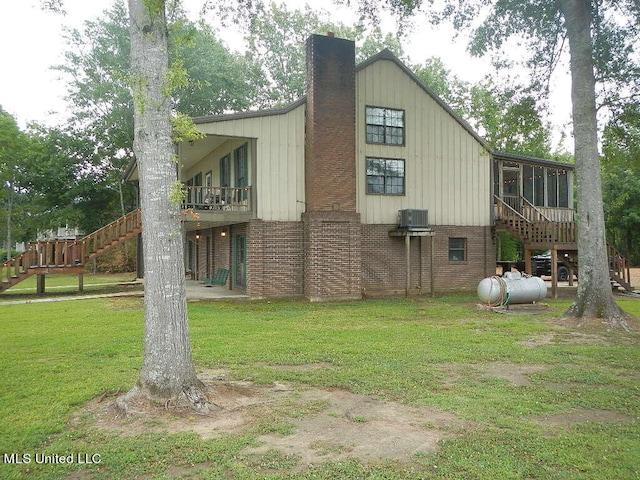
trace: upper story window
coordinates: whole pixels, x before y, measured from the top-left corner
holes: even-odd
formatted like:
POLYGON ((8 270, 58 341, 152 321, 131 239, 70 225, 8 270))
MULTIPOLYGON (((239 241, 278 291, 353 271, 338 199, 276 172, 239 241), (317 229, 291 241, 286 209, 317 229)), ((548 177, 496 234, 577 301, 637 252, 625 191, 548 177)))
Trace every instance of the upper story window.
POLYGON ((404 111, 386 108, 376 107, 366 107, 366 139, 367 143, 371 143, 395 145, 404 145, 404 136, 405 130, 404 111))
POLYGON ((367 157, 366 162, 367 194, 390 195, 404 195, 405 191, 405 161, 401 159, 395 159, 373 158, 367 157))

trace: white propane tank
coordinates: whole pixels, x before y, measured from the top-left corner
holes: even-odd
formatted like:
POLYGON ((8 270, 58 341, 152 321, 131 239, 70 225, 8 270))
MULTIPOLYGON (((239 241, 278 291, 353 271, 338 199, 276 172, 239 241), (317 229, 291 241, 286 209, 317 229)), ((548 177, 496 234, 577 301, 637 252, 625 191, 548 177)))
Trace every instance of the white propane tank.
POLYGON ((531 303, 542 300, 546 298, 547 292, 546 284, 541 278, 533 276, 525 276, 516 272, 506 272, 503 277, 495 276, 483 279, 479 284, 477 288, 477 295, 484 304, 492 306, 527 303, 531 303))

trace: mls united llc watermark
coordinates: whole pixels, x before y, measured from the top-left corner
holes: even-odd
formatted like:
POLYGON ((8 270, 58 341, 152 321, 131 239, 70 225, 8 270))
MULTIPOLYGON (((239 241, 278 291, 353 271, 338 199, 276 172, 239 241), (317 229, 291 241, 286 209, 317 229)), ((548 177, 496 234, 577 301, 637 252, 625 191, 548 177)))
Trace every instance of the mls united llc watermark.
POLYGON ((100 454, 94 453, 79 453, 62 455, 58 454, 28 453, 4 453, 2 456, 2 463, 7 464, 14 464, 18 465, 23 464, 98 464, 102 461, 100 454))

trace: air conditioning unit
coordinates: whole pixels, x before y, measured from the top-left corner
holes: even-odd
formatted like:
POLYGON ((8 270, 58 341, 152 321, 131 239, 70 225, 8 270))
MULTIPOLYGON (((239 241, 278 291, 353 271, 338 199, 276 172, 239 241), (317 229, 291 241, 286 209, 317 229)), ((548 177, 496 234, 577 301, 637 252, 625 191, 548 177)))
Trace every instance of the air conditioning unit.
POLYGON ((399 210, 398 219, 398 228, 408 230, 421 230, 428 229, 428 210, 409 209, 399 210))

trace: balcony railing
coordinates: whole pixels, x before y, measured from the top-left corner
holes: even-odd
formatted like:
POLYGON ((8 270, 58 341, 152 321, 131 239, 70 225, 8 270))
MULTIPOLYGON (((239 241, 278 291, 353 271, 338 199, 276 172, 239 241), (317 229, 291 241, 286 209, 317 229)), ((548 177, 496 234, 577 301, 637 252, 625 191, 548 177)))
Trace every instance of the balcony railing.
POLYGON ((183 201, 183 209, 224 211, 243 212, 251 212, 251 187, 213 187, 187 186, 185 199, 183 201))

